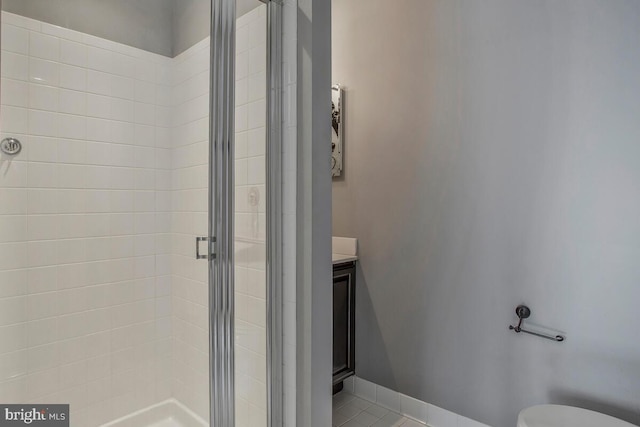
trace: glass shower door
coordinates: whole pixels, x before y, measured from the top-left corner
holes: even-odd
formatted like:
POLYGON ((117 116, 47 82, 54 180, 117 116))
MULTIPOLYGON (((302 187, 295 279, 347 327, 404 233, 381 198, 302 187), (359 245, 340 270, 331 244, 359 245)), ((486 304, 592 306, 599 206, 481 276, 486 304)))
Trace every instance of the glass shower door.
POLYGON ((211 412, 214 425, 246 427, 269 426, 269 385, 267 375, 270 358, 267 349, 268 332, 267 309, 267 237, 266 204, 268 197, 266 184, 267 114, 267 5, 257 0, 244 1, 214 1, 213 26, 215 36, 212 47, 212 135, 211 169, 212 182, 210 199, 211 227, 209 238, 214 256, 210 261, 210 285, 212 376, 211 412), (233 27, 226 25, 232 16, 234 23, 233 27))
POLYGON ((268 277, 274 270, 267 247, 271 242, 267 211, 271 193, 267 171, 268 146, 280 119, 272 97, 279 89, 268 61, 274 27, 267 24, 276 6, 255 0, 167 1, 170 7, 149 8, 146 0, 123 2, 81 2, 25 0, 3 0, 0 66, 0 405, 69 404, 70 426, 150 426, 171 420, 177 426, 278 426, 278 378, 278 329, 272 323, 279 309, 268 277))

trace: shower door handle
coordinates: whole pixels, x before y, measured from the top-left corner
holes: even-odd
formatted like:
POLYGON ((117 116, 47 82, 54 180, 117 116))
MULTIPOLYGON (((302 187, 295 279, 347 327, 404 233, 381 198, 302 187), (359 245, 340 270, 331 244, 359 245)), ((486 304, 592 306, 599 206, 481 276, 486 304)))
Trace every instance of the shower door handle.
POLYGON ((212 243, 216 241, 215 237, 210 238, 208 237, 196 237, 196 259, 205 259, 209 260, 211 259, 215 259, 215 253, 211 249, 210 244, 207 244, 207 254, 200 254, 200 242, 210 242, 212 243))

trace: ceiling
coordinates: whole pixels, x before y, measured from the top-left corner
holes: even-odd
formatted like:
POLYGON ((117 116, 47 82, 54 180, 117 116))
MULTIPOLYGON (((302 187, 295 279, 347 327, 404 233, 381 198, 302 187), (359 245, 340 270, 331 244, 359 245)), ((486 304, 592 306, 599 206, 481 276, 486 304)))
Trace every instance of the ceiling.
POLYGON ((239 17, 245 14, 254 9, 263 3, 258 0, 236 0, 236 16, 239 17))

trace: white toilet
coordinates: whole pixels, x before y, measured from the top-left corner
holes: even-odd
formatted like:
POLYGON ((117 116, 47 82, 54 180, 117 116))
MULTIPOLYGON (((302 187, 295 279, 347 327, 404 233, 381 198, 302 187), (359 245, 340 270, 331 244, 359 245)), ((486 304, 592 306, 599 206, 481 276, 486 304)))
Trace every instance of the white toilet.
POLYGON ((616 418, 593 411, 575 407, 559 405, 538 405, 522 410, 519 414, 517 427, 636 427, 634 425, 616 418))

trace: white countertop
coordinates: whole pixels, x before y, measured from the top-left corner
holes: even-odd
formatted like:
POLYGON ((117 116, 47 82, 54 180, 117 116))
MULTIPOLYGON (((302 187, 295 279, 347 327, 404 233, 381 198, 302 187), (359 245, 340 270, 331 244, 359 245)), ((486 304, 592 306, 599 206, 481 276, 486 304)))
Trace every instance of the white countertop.
POLYGON ((359 258, 357 256, 333 253, 332 256, 332 262, 334 265, 337 264, 345 263, 355 261, 359 258))
POLYGON ((337 264, 350 262, 358 260, 357 251, 357 239, 355 238, 332 237, 332 260, 334 265, 337 264))

